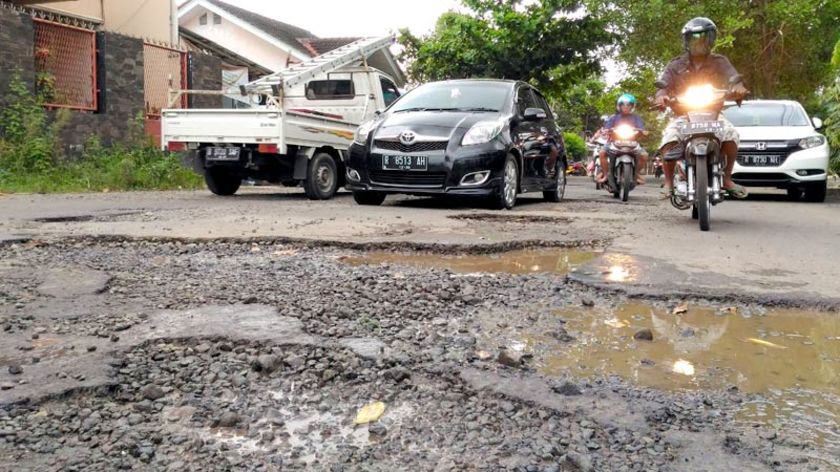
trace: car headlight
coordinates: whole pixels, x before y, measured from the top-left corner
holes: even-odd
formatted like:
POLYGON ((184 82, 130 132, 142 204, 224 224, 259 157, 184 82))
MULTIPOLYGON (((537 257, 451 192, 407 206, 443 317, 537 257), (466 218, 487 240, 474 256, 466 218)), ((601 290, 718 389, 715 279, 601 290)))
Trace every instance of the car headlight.
POLYGON ((370 120, 359 125, 359 126, 354 133, 354 142, 361 145, 366 145, 368 137, 375 125, 375 120, 370 120))
POLYGON ((814 135, 816 136, 811 136, 803 139, 799 142, 799 146, 803 149, 809 149, 821 146, 825 144, 826 140, 825 136, 819 135, 814 135))
POLYGON ((464 146, 477 145, 487 143, 494 139, 501 133, 504 123, 501 121, 482 121, 473 125, 470 129, 464 136, 461 143, 464 146))

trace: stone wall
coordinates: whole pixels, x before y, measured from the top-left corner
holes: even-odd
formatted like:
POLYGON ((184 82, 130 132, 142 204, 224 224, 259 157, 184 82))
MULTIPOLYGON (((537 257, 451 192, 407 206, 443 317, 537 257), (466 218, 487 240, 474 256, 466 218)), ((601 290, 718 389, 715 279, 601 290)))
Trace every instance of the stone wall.
MULTIPOLYGON (((221 90, 223 86, 221 60, 216 57, 200 53, 191 52, 189 55, 189 75, 188 88, 199 90, 221 90)), ((216 108, 222 108, 222 96, 204 96, 196 95, 189 98, 189 108, 197 108, 201 109, 216 108)))
POLYGON ((21 79, 32 88, 35 80, 33 53, 34 49, 34 26, 30 16, 0 6, 0 107, 5 105, 5 95, 15 71, 19 71, 21 79))
MULTIPOLYGON (((144 107, 144 76, 143 41, 113 33, 105 32, 97 34, 97 42, 100 53, 98 73, 99 77, 99 109, 98 113, 84 112, 73 112, 70 122, 61 134, 64 144, 72 150, 79 149, 91 136, 98 136, 104 145, 126 142, 130 138, 132 131, 138 129, 134 124, 138 117, 143 117, 144 107)), ((142 129, 142 121, 138 127, 142 129)))

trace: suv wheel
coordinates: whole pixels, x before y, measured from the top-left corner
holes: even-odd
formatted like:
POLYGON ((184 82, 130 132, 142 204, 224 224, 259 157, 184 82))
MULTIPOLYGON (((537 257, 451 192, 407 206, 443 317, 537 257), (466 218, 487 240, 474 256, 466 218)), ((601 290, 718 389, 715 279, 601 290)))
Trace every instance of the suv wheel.
POLYGON ((798 187, 790 187, 788 188, 787 189, 787 194, 788 200, 793 201, 799 201, 803 193, 802 189, 798 187))
POLYGON ((820 203, 825 201, 827 192, 827 181, 821 181, 823 182, 812 183, 808 185, 805 189, 805 200, 809 202, 820 203))

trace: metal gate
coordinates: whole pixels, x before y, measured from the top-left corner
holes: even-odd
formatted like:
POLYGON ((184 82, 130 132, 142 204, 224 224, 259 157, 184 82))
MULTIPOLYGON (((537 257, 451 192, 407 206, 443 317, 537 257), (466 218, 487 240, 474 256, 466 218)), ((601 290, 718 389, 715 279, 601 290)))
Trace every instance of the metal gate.
POLYGON ((93 111, 97 110, 96 39, 94 30, 74 27, 37 18, 33 19, 35 35, 35 48, 34 52, 37 89, 48 107, 93 111))
MULTIPOLYGON (((144 43, 144 86, 145 110, 147 118, 155 118, 160 116, 161 110, 169 106, 169 87, 187 89, 187 55, 185 51, 149 43, 144 43)), ((187 104, 185 95, 179 104, 181 108, 185 108, 187 104)))

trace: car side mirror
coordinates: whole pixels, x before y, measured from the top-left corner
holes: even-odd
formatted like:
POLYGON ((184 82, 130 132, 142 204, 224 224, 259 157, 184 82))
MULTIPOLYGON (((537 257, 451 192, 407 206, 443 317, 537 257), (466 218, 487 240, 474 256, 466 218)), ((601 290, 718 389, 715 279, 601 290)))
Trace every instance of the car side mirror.
POLYGON ((815 129, 819 130, 823 128, 823 121, 819 118, 814 116, 811 120, 815 129))
POLYGON ((539 108, 527 108, 524 112, 523 117, 524 121, 538 121, 546 119, 547 115, 543 109, 539 108))

